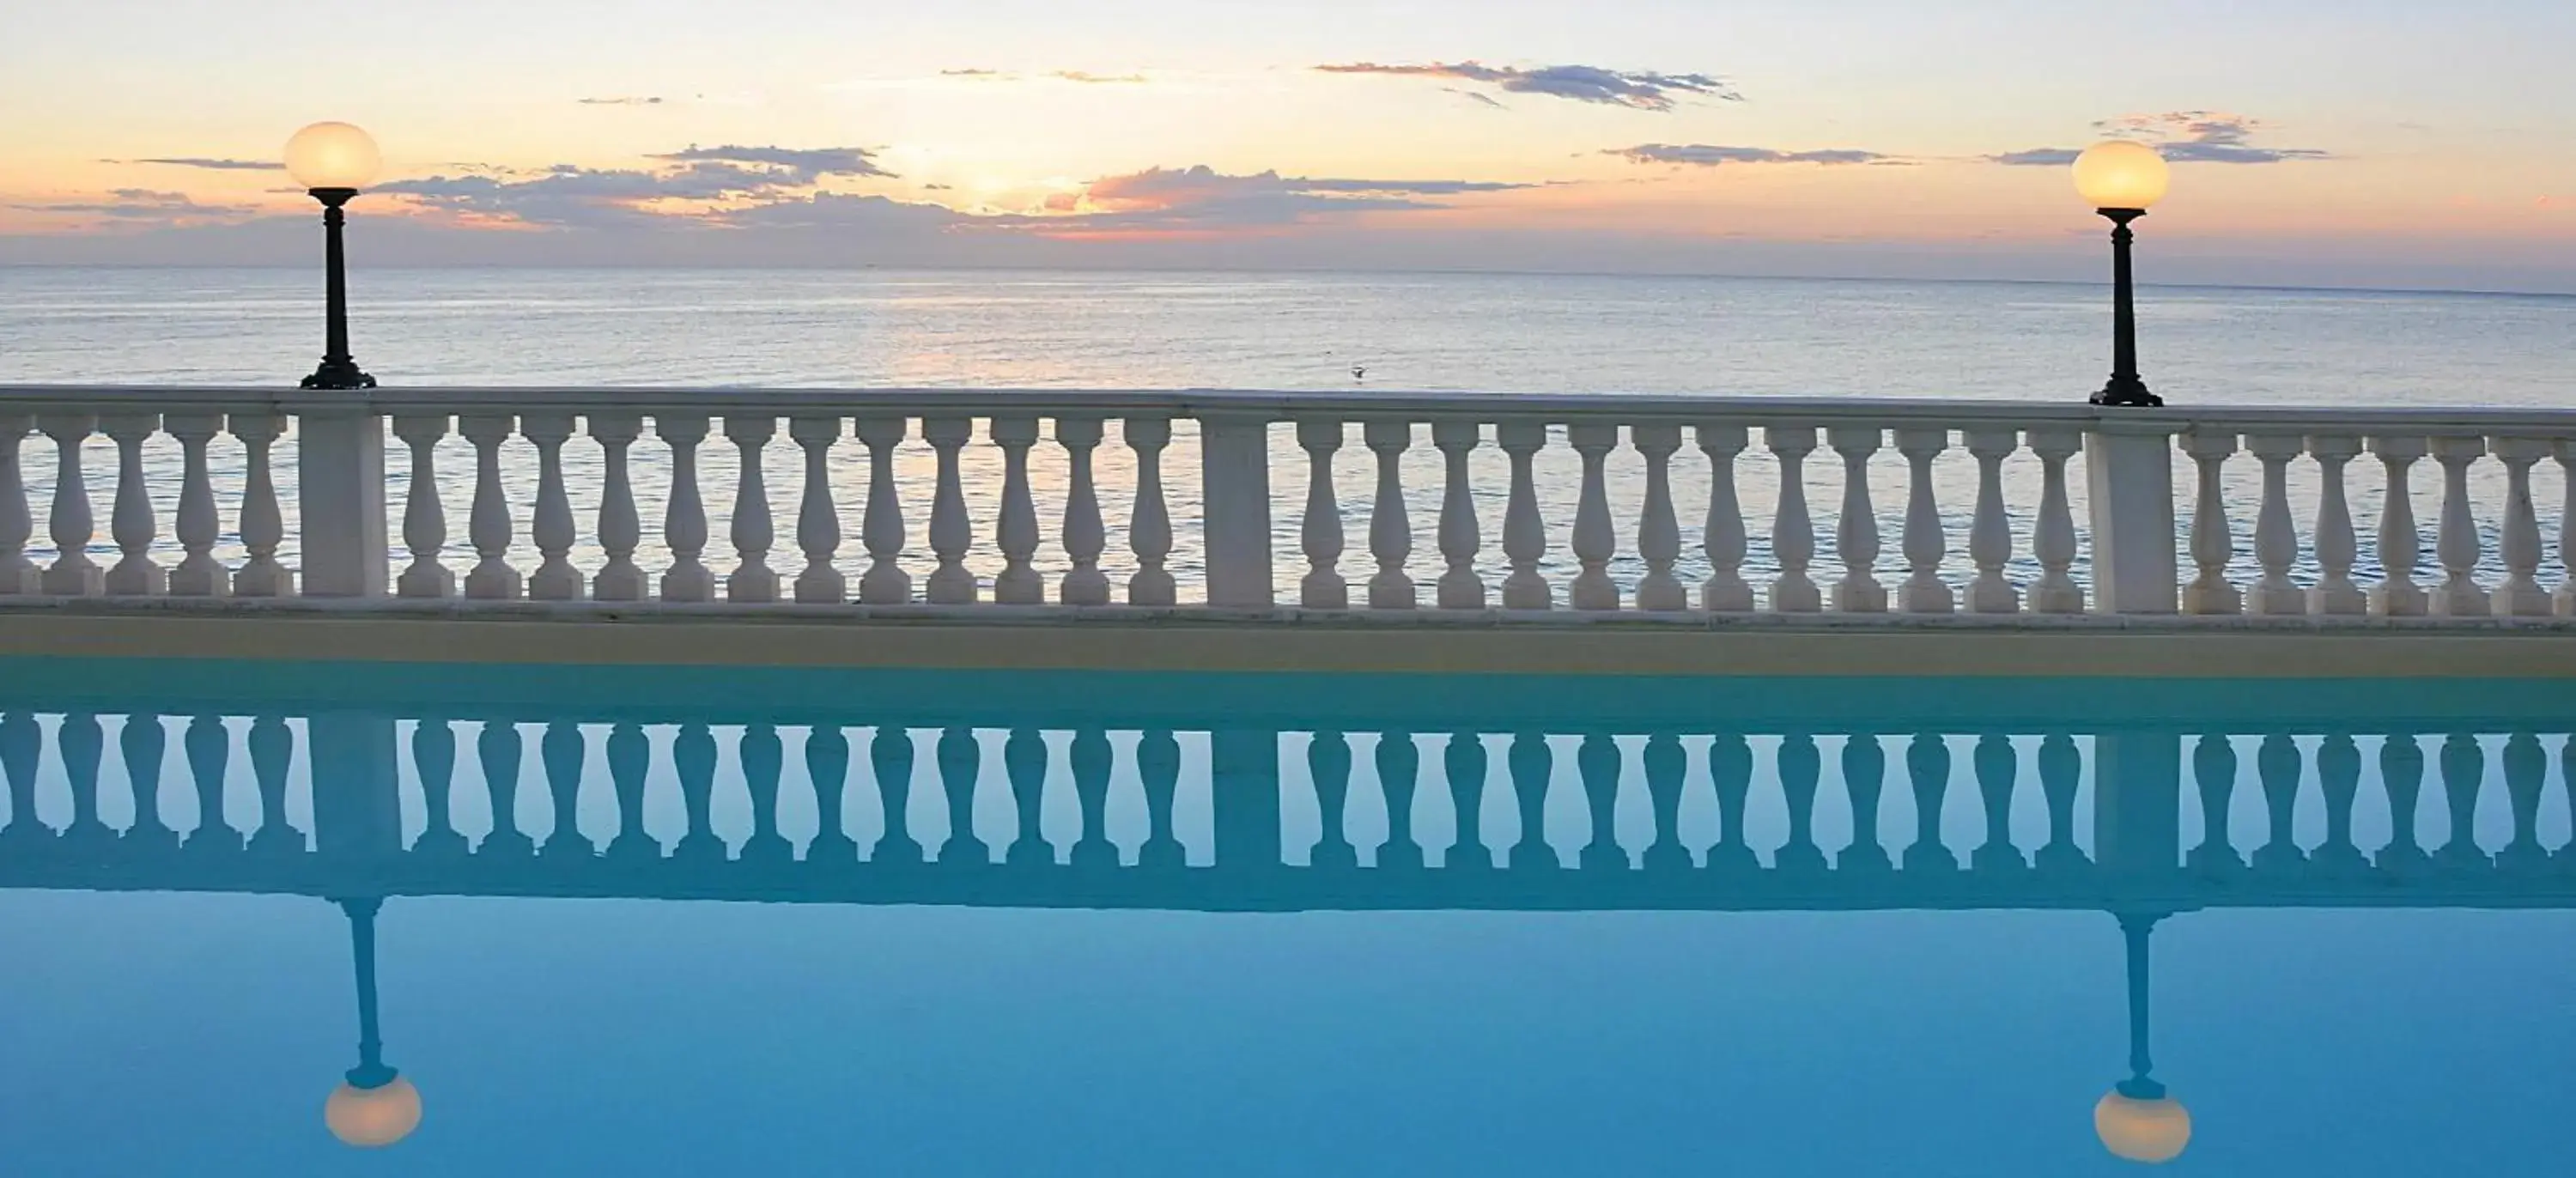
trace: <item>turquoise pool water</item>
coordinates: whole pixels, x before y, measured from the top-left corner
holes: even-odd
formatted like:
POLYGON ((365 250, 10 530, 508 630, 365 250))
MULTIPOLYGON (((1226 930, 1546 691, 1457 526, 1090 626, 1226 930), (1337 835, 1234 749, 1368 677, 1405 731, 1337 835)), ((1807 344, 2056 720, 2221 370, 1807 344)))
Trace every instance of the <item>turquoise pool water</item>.
MULTIPOLYGON (((1709 681, 799 673, 0 661, 0 921, 15 952, 0 979, 0 1172, 15 1174, 1318 1174, 1538 1173, 2089 1174, 2135 1169, 2104 1149, 2094 1107, 2115 1084, 2164 1086, 2192 1121, 2176 1173, 2538 1173, 2565 1154, 2554 1112, 2576 1071, 2567 756, 2575 692, 2553 684, 1709 681), (365 1062, 353 952, 369 932, 384 1064, 421 1095, 421 1120, 394 1146, 353 1152, 325 1125, 324 1098, 365 1062)), ((2113 1134, 2130 1153, 2181 1143, 2134 1116, 2113 1134)))

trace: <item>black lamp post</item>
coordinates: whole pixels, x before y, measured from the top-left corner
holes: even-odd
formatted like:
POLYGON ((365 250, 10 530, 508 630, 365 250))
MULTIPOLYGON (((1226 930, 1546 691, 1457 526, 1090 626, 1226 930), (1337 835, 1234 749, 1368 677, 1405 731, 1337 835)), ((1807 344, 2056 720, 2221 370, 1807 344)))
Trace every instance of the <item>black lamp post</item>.
POLYGON ((392 1145, 408 1136, 420 1124, 421 1097, 410 1081, 384 1062, 379 1026, 376 976, 375 921, 382 904, 379 898, 337 900, 349 922, 355 977, 359 1030, 357 1066, 351 1068, 325 1104, 325 1122, 333 1134, 348 1145, 370 1148, 392 1145))
POLYGON ((2114 332, 2113 371, 2107 384, 2090 399, 2096 406, 2161 407, 2163 400, 2148 390, 2138 372, 2135 323, 2132 248, 2135 234, 2130 225, 2166 192, 2170 169, 2155 149, 2133 142, 2115 140, 2095 145, 2078 157, 2074 167, 2078 190, 2113 227, 2114 332))
POLYGON ((2095 1125, 2099 1138, 2112 1155, 2133 1161, 2158 1165, 2182 1154, 2192 1135, 2189 1113, 2154 1076, 2150 1048, 2150 937, 2164 913, 2121 913, 2116 915, 2125 938, 2129 1035, 2129 1077, 2117 1083, 2095 1107, 2095 1125))
POLYGON ((347 123, 316 123, 298 132, 287 145, 286 158, 290 172, 323 207, 326 238, 326 351, 319 367, 301 382, 305 389, 348 390, 374 388, 377 382, 357 366, 351 354, 348 334, 344 243, 345 206, 381 167, 378 149, 366 132, 347 123))

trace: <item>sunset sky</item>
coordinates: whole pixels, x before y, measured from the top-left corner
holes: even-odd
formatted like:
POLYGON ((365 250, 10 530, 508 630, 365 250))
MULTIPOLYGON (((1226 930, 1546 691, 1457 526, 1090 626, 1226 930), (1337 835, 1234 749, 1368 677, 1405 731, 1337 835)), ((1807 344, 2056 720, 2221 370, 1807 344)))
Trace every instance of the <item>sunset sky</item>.
POLYGON ((387 174, 358 206, 361 263, 774 264, 1399 267, 2076 277, 2097 268, 2100 226, 2072 196, 2063 157, 2108 134, 2146 138, 2178 162, 2173 196, 2143 226, 2151 279, 2576 291, 2576 5, 2541 0, 2182 2, 2150 5, 1773 0, 1090 1, 896 5, 828 0, 490 0, 201 3, 188 0, 88 0, 0 8, 0 262, 304 263, 311 206, 272 164, 296 127, 325 118, 361 123, 383 143, 387 174))

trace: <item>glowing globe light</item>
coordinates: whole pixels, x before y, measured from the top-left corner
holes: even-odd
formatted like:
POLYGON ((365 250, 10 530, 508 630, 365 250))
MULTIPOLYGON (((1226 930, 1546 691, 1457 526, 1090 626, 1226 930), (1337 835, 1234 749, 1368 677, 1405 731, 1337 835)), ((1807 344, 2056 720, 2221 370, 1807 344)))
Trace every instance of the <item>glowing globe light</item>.
POLYGON ((2105 1095, 2094 1110, 2094 1121, 2098 1137, 2108 1152, 2125 1160, 2158 1165, 2172 1160, 2183 1153, 2191 1137, 2191 1121, 2187 1110, 2172 1098, 2140 1099, 2114 1091, 2105 1095))
POLYGON ((324 1114, 326 1124, 335 1138, 352 1147, 379 1148, 396 1144, 410 1135, 418 1126, 422 1117, 421 1095, 407 1078, 399 1077, 377 1088, 360 1088, 344 1082, 327 1099, 324 1114))
POLYGON ((375 180, 381 168, 381 156, 374 139, 360 128, 343 122, 321 122, 304 127, 289 140, 284 155, 286 166, 296 182, 312 190, 356 190, 375 180))
POLYGON ((2078 191, 2094 209, 2147 210, 2167 193, 2171 170, 2161 155, 2151 147, 2131 141, 2113 140, 2097 144, 2083 151, 2072 167, 2078 191))

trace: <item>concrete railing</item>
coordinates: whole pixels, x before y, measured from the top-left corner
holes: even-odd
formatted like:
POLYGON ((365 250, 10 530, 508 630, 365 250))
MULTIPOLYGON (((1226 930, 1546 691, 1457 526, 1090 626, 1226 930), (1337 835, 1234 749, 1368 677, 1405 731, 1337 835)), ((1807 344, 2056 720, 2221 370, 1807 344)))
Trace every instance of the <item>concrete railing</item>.
POLYGON ((2564 475, 2576 461, 2576 412, 2209 408, 2099 409, 2077 403, 1444 394, 1323 395, 1226 391, 469 389, 326 393, 239 389, 0 387, 0 597, 247 597, 1069 606, 1721 613, 2573 616, 2564 475), (102 432, 115 448, 109 552, 98 558, 89 445, 102 432), (792 512, 773 500, 768 457, 791 447, 802 473, 792 512), (2362 545, 2352 463, 2373 458, 2375 542, 2362 545), (30 478, 19 456, 31 429, 55 444, 51 481, 30 478), (2535 471, 2554 466, 2557 554, 2545 543, 2535 471), (710 511, 700 460, 731 468, 734 490, 710 511), (462 529, 440 488, 472 468, 462 529), (1370 467, 1356 495, 1343 478, 1355 435, 1370 467), (1841 470, 1820 510, 1809 464, 1841 470), (569 464, 594 480, 577 515, 569 464), (1175 559, 1182 532, 1194 550, 1186 578, 1175 559), (52 553, 35 548, 38 498, 52 553), (731 557, 709 550, 720 524, 731 557))

